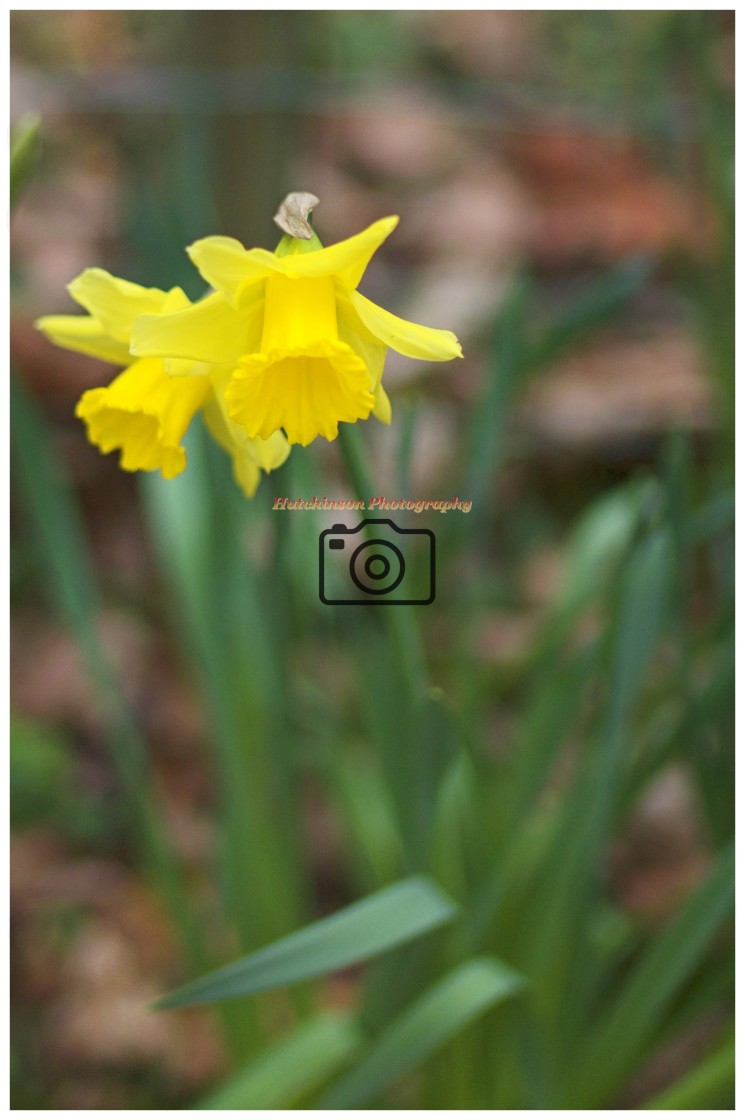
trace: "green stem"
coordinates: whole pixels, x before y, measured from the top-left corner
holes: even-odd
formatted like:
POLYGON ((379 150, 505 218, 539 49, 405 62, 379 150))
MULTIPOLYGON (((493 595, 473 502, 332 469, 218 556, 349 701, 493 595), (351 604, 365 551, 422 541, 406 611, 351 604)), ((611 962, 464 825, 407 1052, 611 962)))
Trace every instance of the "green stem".
POLYGON ((149 524, 174 609, 174 620, 198 674, 208 710, 212 744, 215 748, 221 807, 221 859, 226 908, 235 925, 244 952, 288 932, 299 920, 291 894, 292 882, 273 805, 276 795, 271 749, 275 723, 269 699, 275 689, 265 663, 272 663, 272 649, 264 629, 255 574, 246 570, 240 544, 241 530, 230 491, 219 477, 212 478, 205 434, 198 429, 189 443, 190 477, 165 483, 156 477, 143 479, 149 524))
MULTIPOLYGON (((425 693, 430 683, 421 641, 421 637, 409 607, 404 604, 384 610, 386 629, 395 660, 406 683, 408 694, 414 702, 425 693)), ((364 452, 360 432, 346 425, 340 425, 338 441, 346 468, 356 496, 367 503, 373 492, 373 485, 364 452)))
MULTIPOLYGON (((427 870, 429 859, 428 821, 421 819, 417 807, 418 792, 429 787, 431 756, 428 730, 422 715, 431 687, 420 634, 413 615, 414 608, 403 604, 391 604, 382 610, 385 635, 390 653, 386 669, 379 667, 388 683, 388 689, 382 701, 388 710, 398 714, 379 745, 383 767, 396 815, 407 871, 427 870)), ((338 437, 340 448, 355 494, 366 503, 373 490, 360 432, 342 424, 338 437)), ((362 671, 377 674, 379 670, 373 665, 362 671)))

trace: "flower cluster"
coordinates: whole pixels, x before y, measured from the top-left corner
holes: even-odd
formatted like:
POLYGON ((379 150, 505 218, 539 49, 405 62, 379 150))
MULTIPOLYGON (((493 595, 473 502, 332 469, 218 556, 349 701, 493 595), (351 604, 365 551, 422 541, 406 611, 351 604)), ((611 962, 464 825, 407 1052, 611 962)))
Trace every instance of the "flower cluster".
POLYGON ((182 440, 195 414, 200 411, 211 434, 231 457, 236 480, 248 498, 254 495, 262 474, 282 465, 293 444, 307 445, 319 436, 334 440, 340 422, 353 423, 372 414, 389 424, 392 410, 381 380, 388 347, 413 358, 442 362, 462 355, 454 334, 408 322, 376 306, 356 290, 372 255, 398 223, 393 216, 340 243, 324 248, 314 233, 309 240, 284 235, 275 252, 246 248, 234 239, 218 236, 201 239, 186 250, 212 291, 193 305, 179 287, 166 291, 137 285, 96 268, 87 269, 68 287, 71 295, 89 314, 42 317, 36 325, 55 344, 126 367, 108 387, 86 391, 77 405, 77 414, 86 424, 89 439, 104 452, 119 450, 121 466, 127 470, 160 470, 165 478, 174 478, 187 465, 182 440))

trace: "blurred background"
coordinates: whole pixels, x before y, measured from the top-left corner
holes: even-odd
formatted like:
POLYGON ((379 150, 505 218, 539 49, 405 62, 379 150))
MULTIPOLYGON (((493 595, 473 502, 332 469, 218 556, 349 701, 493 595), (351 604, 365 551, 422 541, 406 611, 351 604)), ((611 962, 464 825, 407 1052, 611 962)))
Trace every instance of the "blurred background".
MULTIPOLYGON (((431 367, 389 354, 385 377, 394 412, 392 427, 364 426, 377 494, 473 500, 473 513, 412 516, 410 527, 434 528, 445 564, 438 602, 423 619, 432 682, 475 718, 487 758, 508 769, 551 649, 577 519, 623 495, 652 522, 668 498, 703 550, 688 557, 655 659, 638 743, 662 743, 597 851, 604 898, 646 932, 662 927, 705 874, 731 827, 730 567, 726 539, 732 459, 732 198, 734 14, 725 12, 228 11, 53 11, 12 13, 12 113, 42 115, 42 154, 12 224, 12 359, 17 376, 36 406, 55 475, 80 518, 74 525, 99 592, 93 628, 154 768, 159 812, 209 930, 212 862, 220 845, 220 782, 215 776, 209 674, 206 695, 168 592, 179 581, 157 536, 152 494, 88 444, 73 409, 82 391, 110 380, 110 367, 52 347, 32 327, 37 315, 75 310, 64 285, 94 264, 146 285, 204 291, 183 246, 214 232, 272 249, 279 237, 271 217, 289 189, 318 194, 315 226, 324 245, 349 236, 383 215, 400 214, 399 228, 374 258, 361 288, 366 295, 406 318, 457 332, 465 360, 431 367)), ((154 1014, 146 1006, 187 973, 161 900, 133 853, 130 815, 107 741, 107 719, 50 569, 35 519, 34 478, 26 469, 14 501, 12 555, 13 1070, 16 1108, 183 1108, 216 1083, 230 1064, 210 1013, 154 1014)), ((355 790, 334 770, 343 747, 368 770, 345 643, 374 643, 361 620, 326 614, 316 601, 315 540, 323 524, 311 514, 270 512, 274 496, 351 496, 337 447, 318 440, 263 483, 245 518, 246 550, 288 601, 291 653, 278 694, 294 736, 292 822, 306 859, 292 904, 256 932, 257 944, 390 879, 397 862, 387 839, 353 854, 355 790)), ((655 1044, 603 1106, 636 1107, 697 1064, 728 1023, 727 945, 719 946, 701 1010, 655 1044)), ((577 693, 582 715, 546 768, 550 795, 560 797, 604 691, 602 664, 577 693)), ((570 653, 603 631, 617 601, 614 582, 558 629, 570 653)), ((330 981, 323 999, 336 1006, 355 1003, 355 976, 330 981)), ((244 943, 218 928, 222 960, 244 943)), ((290 812, 280 793, 271 811, 290 812)))

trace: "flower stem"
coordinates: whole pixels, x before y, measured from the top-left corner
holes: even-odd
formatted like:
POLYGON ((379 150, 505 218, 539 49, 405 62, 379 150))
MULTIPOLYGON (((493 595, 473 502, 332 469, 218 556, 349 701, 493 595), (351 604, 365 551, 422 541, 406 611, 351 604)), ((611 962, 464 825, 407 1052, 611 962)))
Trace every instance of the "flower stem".
MULTIPOLYGON (((396 609, 384 610, 388 636, 397 663, 406 682, 410 698, 415 701, 425 693, 430 684, 419 632, 411 613, 411 607, 396 603, 396 609)), ((338 441, 349 478, 356 496, 367 503, 373 491, 372 483, 359 430, 343 423, 339 429, 338 441)))

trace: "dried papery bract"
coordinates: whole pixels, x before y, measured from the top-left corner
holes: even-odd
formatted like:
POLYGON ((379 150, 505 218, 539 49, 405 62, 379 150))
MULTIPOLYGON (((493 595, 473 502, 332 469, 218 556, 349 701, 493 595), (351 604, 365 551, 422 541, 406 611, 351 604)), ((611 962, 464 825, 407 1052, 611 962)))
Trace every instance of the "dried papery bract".
POLYGON ((304 240, 310 240, 314 234, 308 218, 310 214, 320 201, 318 197, 309 192, 302 191, 289 193, 281 204, 273 220, 285 234, 304 240))

